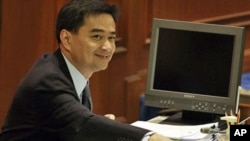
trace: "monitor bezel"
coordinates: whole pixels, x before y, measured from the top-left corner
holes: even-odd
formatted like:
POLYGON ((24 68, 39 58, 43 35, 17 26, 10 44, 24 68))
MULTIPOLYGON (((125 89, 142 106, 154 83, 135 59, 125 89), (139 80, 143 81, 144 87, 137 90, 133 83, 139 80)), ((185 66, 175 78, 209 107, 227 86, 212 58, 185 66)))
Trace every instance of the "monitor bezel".
MULTIPOLYGON (((239 103, 239 88, 241 80, 242 64, 244 48, 245 28, 243 27, 239 27, 224 25, 211 24, 205 23, 201 23, 186 21, 181 21, 165 19, 160 19, 154 18, 153 23, 151 37, 150 50, 149 59, 147 80, 146 84, 145 99, 145 105, 154 107, 167 108, 181 108, 178 107, 161 104, 160 101, 165 98, 167 99, 186 100, 190 100, 203 101, 224 104, 228 105, 231 109, 226 109, 226 113, 228 110, 237 112, 239 103), (182 30, 212 33, 219 34, 233 35, 235 40, 234 43, 232 61, 231 68, 229 89, 229 93, 228 97, 212 96, 201 94, 171 91, 153 89, 154 76, 156 61, 158 39, 159 29, 162 28, 166 28, 182 30)), ((184 107, 183 105, 182 110, 188 110, 192 111, 192 109, 184 107)), ((225 114, 217 111, 214 113, 221 114, 225 114)), ((213 113, 212 111, 204 111, 206 112, 213 113)), ((204 112, 203 110, 198 112, 204 112)))

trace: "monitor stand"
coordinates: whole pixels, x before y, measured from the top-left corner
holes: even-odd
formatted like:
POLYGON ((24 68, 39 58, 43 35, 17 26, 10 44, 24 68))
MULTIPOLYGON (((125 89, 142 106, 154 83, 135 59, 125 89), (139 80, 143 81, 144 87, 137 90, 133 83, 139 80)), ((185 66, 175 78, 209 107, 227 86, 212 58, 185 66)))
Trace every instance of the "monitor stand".
POLYGON ((177 113, 170 116, 165 120, 161 121, 160 124, 165 124, 182 125, 195 125, 211 123, 215 122, 219 120, 221 115, 214 114, 201 112, 188 111, 184 110, 181 112, 177 113))

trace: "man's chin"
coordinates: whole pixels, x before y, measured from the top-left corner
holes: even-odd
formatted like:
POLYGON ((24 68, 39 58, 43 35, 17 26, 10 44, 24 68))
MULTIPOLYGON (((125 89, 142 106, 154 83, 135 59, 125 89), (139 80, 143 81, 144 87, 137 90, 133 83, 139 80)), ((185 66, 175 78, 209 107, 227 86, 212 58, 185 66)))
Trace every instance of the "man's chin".
POLYGON ((107 64, 106 66, 99 67, 98 71, 102 71, 107 69, 108 68, 107 64))
POLYGON ((107 66, 102 69, 102 70, 106 70, 108 67, 107 66))

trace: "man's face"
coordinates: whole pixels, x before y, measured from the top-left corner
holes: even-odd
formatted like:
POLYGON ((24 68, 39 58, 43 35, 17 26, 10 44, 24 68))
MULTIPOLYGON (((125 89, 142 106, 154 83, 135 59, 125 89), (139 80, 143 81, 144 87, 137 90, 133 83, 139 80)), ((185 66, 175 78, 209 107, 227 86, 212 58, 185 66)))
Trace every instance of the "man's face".
POLYGON ((115 27, 115 22, 112 16, 108 14, 101 14, 99 15, 92 15, 85 18, 85 22, 84 24, 79 30, 77 34, 72 34, 72 41, 70 45, 71 47, 71 51, 70 53, 73 65, 85 75, 88 75, 93 73, 97 71, 103 70, 107 68, 109 61, 110 61, 115 50, 115 36, 116 38, 115 32, 116 34, 115 27))

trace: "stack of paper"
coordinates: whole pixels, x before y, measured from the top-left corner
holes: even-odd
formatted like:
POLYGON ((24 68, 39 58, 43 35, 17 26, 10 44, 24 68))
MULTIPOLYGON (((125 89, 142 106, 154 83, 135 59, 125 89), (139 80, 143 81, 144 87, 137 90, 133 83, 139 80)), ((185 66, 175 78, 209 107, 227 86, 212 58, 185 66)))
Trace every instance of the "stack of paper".
POLYGON ((152 123, 144 121, 137 121, 131 124, 131 125, 143 128, 148 129, 155 132, 172 139, 175 139, 185 141, 195 141, 205 139, 210 139, 212 135, 210 134, 205 134, 200 132, 201 128, 209 128, 217 123, 204 124, 200 125, 172 125, 164 124, 152 123))

